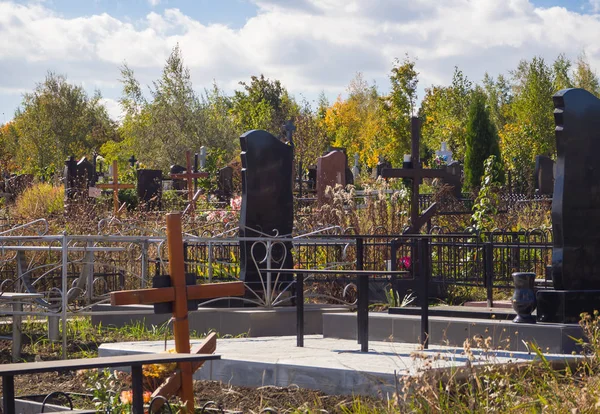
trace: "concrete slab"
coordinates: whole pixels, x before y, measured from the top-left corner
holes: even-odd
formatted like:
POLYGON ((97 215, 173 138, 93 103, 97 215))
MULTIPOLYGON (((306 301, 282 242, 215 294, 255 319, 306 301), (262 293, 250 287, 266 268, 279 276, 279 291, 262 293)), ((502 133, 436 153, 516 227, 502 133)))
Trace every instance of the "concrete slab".
MULTIPOLYGON (((396 375, 416 375, 430 368, 463 367, 468 359, 461 348, 441 346, 432 346, 427 350, 422 350, 415 344, 371 341, 368 354, 359 352, 360 346, 353 340, 327 338, 317 335, 305 336, 305 348, 296 347, 296 337, 274 337, 219 339, 216 354, 221 355, 221 360, 207 362, 203 368, 194 375, 196 379, 218 380, 227 384, 253 387, 271 385, 286 387, 294 384, 301 387, 321 390, 329 394, 350 394, 373 395, 393 393, 396 375)), ((166 346, 163 341, 151 342, 133 342, 102 344, 99 349, 99 356, 122 355, 141 353, 163 352, 166 346)), ((501 363, 532 360, 533 355, 526 353, 495 352, 487 353, 475 351, 474 364, 501 363)), ((548 355, 549 359, 565 359, 570 357, 563 355, 548 355)), ((174 342, 168 341, 166 348, 174 348, 174 342)))
MULTIPOLYGON (((278 307, 273 309, 253 308, 200 308, 189 313, 189 322, 190 330, 201 334, 215 331, 223 335, 237 336, 242 335, 253 337, 296 335, 296 307, 278 307)), ((172 314, 154 314, 152 306, 144 305, 113 306, 109 305, 97 305, 92 308, 92 324, 96 325, 121 327, 126 324, 142 321, 148 326, 164 324, 171 318, 172 314)), ((329 305, 316 305, 306 304, 305 308, 304 319, 305 334, 321 334, 323 325, 321 316, 325 313, 347 311, 344 307, 329 305)))
MULTIPOLYGON (((575 324, 540 323, 534 324, 516 324, 511 321, 502 320, 429 316, 429 344, 456 346, 462 347, 465 339, 480 336, 484 338, 491 337, 491 348, 513 351, 528 352, 528 343, 536 343, 542 351, 551 353, 566 354, 581 351, 573 338, 583 338, 583 332, 580 326, 575 324)), ((375 341, 385 341, 417 343, 419 338, 421 318, 415 315, 396 315, 381 313, 369 313, 369 339, 375 341)), ((323 316, 323 336, 327 338, 357 339, 356 314, 346 312, 344 313, 331 313, 323 316)))

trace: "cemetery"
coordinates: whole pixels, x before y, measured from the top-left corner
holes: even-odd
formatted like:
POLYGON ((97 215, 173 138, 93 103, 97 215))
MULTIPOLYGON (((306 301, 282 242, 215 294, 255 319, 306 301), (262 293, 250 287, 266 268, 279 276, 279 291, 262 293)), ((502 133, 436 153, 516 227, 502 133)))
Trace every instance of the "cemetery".
POLYGON ((582 88, 567 88, 552 95, 554 149, 530 156, 531 171, 504 168, 497 135, 484 104, 474 97, 468 117, 466 149, 442 140, 434 149, 429 143, 427 106, 403 119, 404 153, 369 153, 331 141, 311 145, 302 115, 276 118, 264 128, 247 129, 237 137, 234 159, 215 146, 166 145, 160 153, 172 152, 169 165, 156 154, 139 153, 109 157, 83 151, 67 155, 53 177, 6 173, 1 193, 5 215, 0 221, 0 375, 2 379, 2 413, 32 412, 280 412, 539 412, 600 406, 600 318, 600 168, 595 158, 600 151, 600 100, 582 88), (490 133, 494 138, 484 150, 475 151, 490 133))

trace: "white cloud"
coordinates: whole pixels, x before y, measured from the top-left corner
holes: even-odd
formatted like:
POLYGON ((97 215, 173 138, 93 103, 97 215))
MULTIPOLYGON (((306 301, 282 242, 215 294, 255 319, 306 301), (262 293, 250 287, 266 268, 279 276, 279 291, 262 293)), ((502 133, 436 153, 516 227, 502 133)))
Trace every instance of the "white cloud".
POLYGON ((117 101, 113 99, 105 98, 101 98, 100 102, 106 109, 110 117, 115 120, 120 120, 123 116, 123 112, 121 107, 117 101))
MULTIPOLYGON (((143 19, 133 22, 104 14, 73 18, 66 18, 52 11, 47 3, 18 4, 11 2, 0 2, 0 87, 0 98, 5 90, 32 89, 48 70, 67 74, 70 81, 101 90, 113 107, 110 114, 119 114, 114 108, 120 91, 118 67, 125 61, 134 69, 141 82, 145 84, 158 77, 166 58, 176 43, 180 44, 196 88, 209 87, 214 79, 221 86, 235 88, 238 81, 263 73, 270 78, 278 78, 293 93, 313 97, 324 89, 332 98, 343 91, 356 72, 363 72, 365 79, 376 81, 383 91, 388 87, 387 77, 394 59, 407 53, 417 59, 421 87, 450 81, 454 66, 459 66, 473 81, 479 81, 486 70, 493 76, 515 68, 519 60, 539 55, 550 61, 563 52, 573 59, 584 50, 594 68, 600 67, 600 43, 596 40, 600 29, 600 15, 575 13, 560 7, 537 8, 528 0, 476 0, 253 0, 260 10, 239 29, 217 24, 205 25, 176 9, 150 13, 143 19)), ((600 0, 590 0, 590 5, 600 11, 600 0)), ((148 0, 155 6, 160 1, 148 0)))
POLYGON ((161 0, 148 0, 148 3, 151 5, 149 6, 155 7, 160 4, 161 0))

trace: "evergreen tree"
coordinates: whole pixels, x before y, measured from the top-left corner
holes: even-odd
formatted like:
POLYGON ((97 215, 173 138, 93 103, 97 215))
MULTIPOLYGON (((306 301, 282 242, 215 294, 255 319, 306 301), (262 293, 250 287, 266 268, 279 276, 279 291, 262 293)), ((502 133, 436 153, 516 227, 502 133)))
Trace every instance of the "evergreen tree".
MULTIPOLYGON (((465 174, 465 184, 472 189, 477 188, 480 184, 481 178, 484 172, 484 162, 491 155, 495 155, 497 160, 500 160, 499 138, 496 129, 491 121, 489 112, 485 105, 486 98, 483 92, 478 89, 474 94, 469 110, 466 133, 465 174)), ((499 182, 504 182, 504 175, 501 171, 498 178, 499 182)))

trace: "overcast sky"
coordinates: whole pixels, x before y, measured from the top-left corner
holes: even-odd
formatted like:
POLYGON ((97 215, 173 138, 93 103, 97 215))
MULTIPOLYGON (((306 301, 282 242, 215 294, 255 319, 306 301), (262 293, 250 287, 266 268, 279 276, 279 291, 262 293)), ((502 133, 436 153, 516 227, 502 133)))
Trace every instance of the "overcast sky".
POLYGON ((120 97, 119 68, 126 61, 144 85, 159 77, 166 58, 175 44, 179 43, 195 87, 199 91, 215 82, 230 94, 240 81, 261 73, 270 78, 278 79, 299 99, 301 94, 311 101, 323 90, 332 102, 339 94, 343 95, 350 80, 360 71, 368 81, 375 81, 383 93, 390 87, 387 77, 395 57, 402 59, 406 53, 417 60, 421 99, 424 86, 450 83, 454 66, 458 66, 473 81, 480 82, 486 71, 495 76, 515 68, 519 60, 541 55, 551 63, 561 52, 573 60, 584 50, 594 70, 600 69, 600 0, 64 0, 0 1, 0 124, 11 119, 23 93, 31 91, 49 70, 66 75, 70 82, 82 85, 91 93, 98 88, 101 92, 111 115, 118 120, 120 110, 116 101, 120 97))

